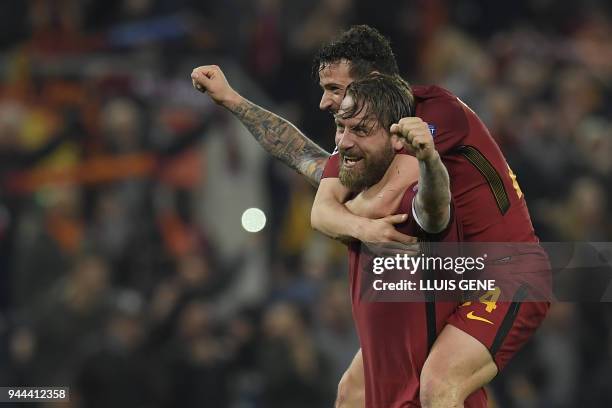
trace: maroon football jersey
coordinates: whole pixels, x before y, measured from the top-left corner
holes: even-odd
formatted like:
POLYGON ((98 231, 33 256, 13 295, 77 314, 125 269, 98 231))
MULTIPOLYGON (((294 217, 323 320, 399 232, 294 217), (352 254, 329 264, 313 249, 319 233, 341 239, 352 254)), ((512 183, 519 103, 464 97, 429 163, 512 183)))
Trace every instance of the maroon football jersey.
MULTIPOLYGON (((420 406, 419 399, 420 375, 431 345, 451 314, 455 312, 458 306, 457 302, 381 302, 372 297, 373 291, 371 284, 374 278, 371 266, 372 256, 363 243, 351 243, 349 247, 349 274, 353 316, 361 344, 364 367, 367 408, 399 408, 420 406)), ((405 191, 397 213, 408 213, 408 220, 397 227, 400 232, 430 241, 457 242, 462 240, 461 229, 451 209, 451 217, 448 227, 440 234, 431 235, 422 230, 412 215, 412 201, 416 194, 415 183, 405 191)), ((487 407, 485 391, 481 389, 471 395, 465 402, 465 407, 487 407)))
MULTIPOLYGON (((476 114, 451 93, 437 86, 412 86, 416 104, 415 115, 428 123, 437 149, 449 173, 454 207, 454 213, 448 229, 436 239, 446 242, 537 242, 523 195, 514 176, 498 146, 476 114)), ((349 262, 353 313, 362 346, 366 384, 366 407, 406 407, 419 406, 418 397, 420 373, 433 340, 452 316, 461 312, 455 302, 376 302, 365 300, 362 275, 367 269, 362 266, 367 262, 362 254, 363 244, 355 243, 349 246, 349 262)), ((403 233, 423 238, 423 232, 412 217, 411 204, 414 193, 412 187, 407 190, 397 213, 407 213, 410 219, 397 228, 403 233)), ((465 402, 465 407, 486 407, 486 393, 481 389, 471 395, 465 402)), ((339 154, 332 154, 322 176, 337 178, 339 173, 339 154)), ((497 325, 489 329, 495 334, 498 330, 497 325)), ((503 311, 501 301, 498 309, 503 311)))
MULTIPOLYGON (((513 174, 497 144, 476 114, 449 91, 437 86, 412 86, 416 107, 415 116, 419 117, 429 125, 436 147, 450 175, 451 190, 458 219, 461 223, 464 242, 537 242, 524 197, 513 174)), ((337 178, 339 173, 339 156, 336 152, 329 159, 323 174, 323 178, 337 178)))

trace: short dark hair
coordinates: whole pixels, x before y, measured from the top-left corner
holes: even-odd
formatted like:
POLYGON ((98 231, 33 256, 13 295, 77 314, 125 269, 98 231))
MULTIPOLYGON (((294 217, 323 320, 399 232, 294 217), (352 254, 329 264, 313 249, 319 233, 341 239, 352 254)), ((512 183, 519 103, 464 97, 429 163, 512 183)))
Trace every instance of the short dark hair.
POLYGON ((345 31, 336 39, 320 48, 313 60, 312 72, 314 79, 318 81, 320 71, 329 65, 345 59, 350 62, 350 74, 355 79, 362 78, 374 71, 389 75, 400 75, 396 60, 388 40, 377 30, 367 25, 356 25, 345 31))
POLYGON ((360 114, 365 108, 365 113, 362 122, 367 122, 373 119, 377 121, 380 126, 389 131, 391 125, 398 122, 401 118, 406 117, 413 116, 414 97, 410 88, 409 84, 397 75, 389 75, 373 73, 362 79, 353 82, 346 88, 346 94, 353 98, 353 105, 349 110, 345 111, 340 115, 342 119, 347 119, 352 118, 360 114))

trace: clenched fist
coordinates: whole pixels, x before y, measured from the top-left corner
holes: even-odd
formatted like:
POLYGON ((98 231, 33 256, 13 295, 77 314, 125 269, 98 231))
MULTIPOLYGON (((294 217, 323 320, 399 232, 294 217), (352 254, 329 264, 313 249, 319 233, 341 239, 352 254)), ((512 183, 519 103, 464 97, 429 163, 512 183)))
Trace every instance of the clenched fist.
POLYGON ((193 70, 191 75, 193 86, 198 90, 209 95, 214 102, 220 105, 227 107, 239 98, 238 93, 230 86, 221 69, 215 65, 207 65, 198 67, 193 70))
POLYGON ((418 117, 404 117, 397 124, 393 124, 390 129, 391 133, 405 139, 405 143, 404 143, 409 150, 414 153, 417 159, 423 161, 428 161, 436 156, 435 145, 428 124, 418 117))

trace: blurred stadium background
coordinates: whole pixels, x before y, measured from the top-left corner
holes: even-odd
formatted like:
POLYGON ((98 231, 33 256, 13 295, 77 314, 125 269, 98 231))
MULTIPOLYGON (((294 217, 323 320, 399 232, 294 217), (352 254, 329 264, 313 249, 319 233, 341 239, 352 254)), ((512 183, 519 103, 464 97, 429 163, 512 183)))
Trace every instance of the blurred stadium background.
MULTIPOLYGON (((404 76, 412 83, 439 83, 456 93, 483 118, 518 176, 540 238, 545 241, 612 241, 610 214, 612 203, 612 30, 610 2, 534 0, 496 2, 484 0, 371 1, 365 0, 105 0, 5 0, 1 1, 0 107, 0 385, 70 385, 73 407, 161 407, 270 408, 331 407, 337 382, 357 349, 346 285, 344 248, 310 230, 309 213, 314 191, 304 180, 267 156, 236 120, 193 90, 189 76, 195 65, 220 64, 233 86, 257 103, 286 116, 329 151, 333 146, 331 117, 317 110, 320 91, 310 78, 310 58, 319 45, 353 23, 370 23, 390 38, 404 76), (262 232, 248 233, 241 225, 241 215, 249 207, 262 208, 268 220, 262 232)), ((556 304, 534 340, 493 383, 491 393, 500 407, 612 407, 612 306, 594 303, 556 304)))

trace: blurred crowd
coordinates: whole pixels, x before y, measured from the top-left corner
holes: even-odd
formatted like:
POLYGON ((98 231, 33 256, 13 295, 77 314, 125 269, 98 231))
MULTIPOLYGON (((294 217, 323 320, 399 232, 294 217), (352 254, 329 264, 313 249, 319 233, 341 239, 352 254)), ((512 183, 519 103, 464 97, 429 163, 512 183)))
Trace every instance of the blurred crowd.
MULTIPOLYGON (((70 385, 73 407, 332 407, 338 380, 358 349, 348 296, 344 247, 310 230, 309 213, 314 193, 312 186, 265 154, 240 124, 193 89, 189 76, 195 66, 214 63, 223 67, 231 83, 247 97, 296 123, 306 134, 330 152, 333 147, 333 124, 328 114, 317 112, 320 91, 310 76, 310 59, 319 45, 354 23, 369 23, 391 39, 402 73, 410 83, 434 83, 449 88, 479 114, 501 146, 525 194, 538 235, 544 241, 612 241, 612 171, 612 7, 604 0, 491 2, 484 0, 376 0, 226 0, 218 3, 189 0, 4 0, 1 6, 0 69, 0 385, 70 385), (268 219, 263 232, 247 233, 240 224, 241 213, 251 206, 263 209, 268 219)), ((501 407, 612 407, 612 307, 602 303, 558 303, 534 340, 490 387, 490 395, 501 407)))

